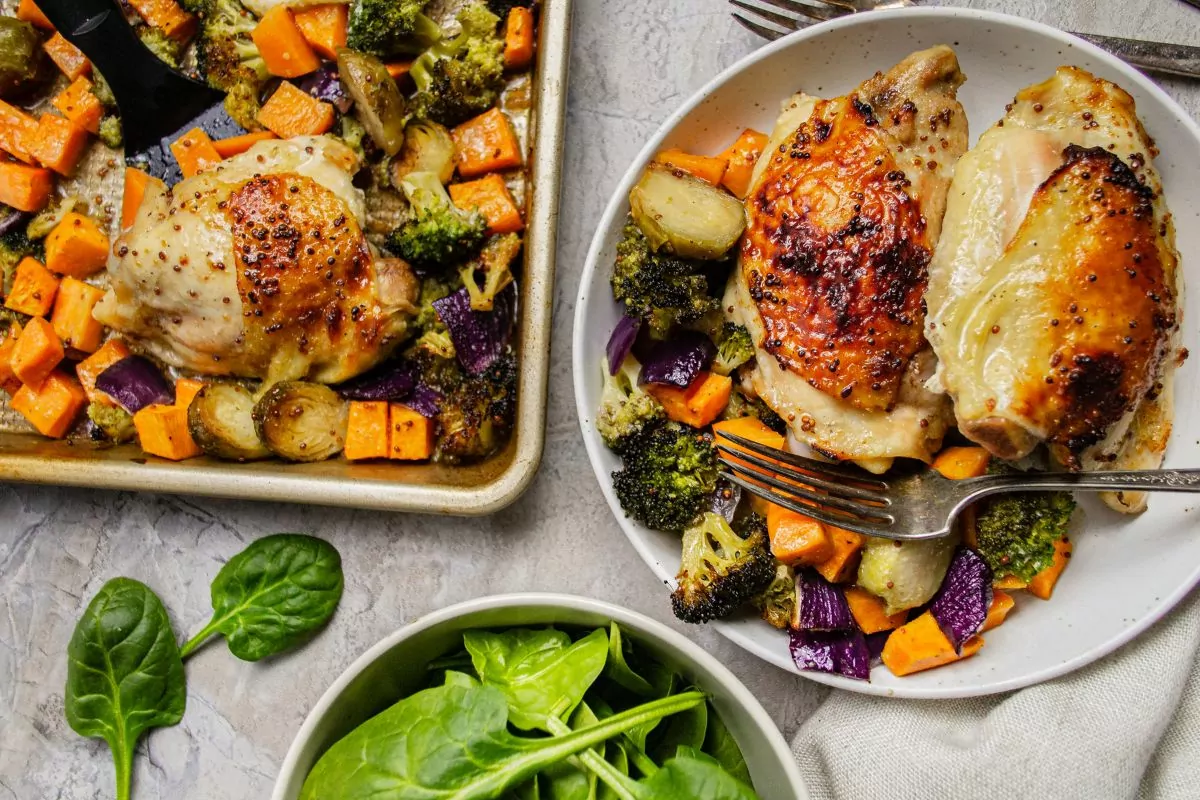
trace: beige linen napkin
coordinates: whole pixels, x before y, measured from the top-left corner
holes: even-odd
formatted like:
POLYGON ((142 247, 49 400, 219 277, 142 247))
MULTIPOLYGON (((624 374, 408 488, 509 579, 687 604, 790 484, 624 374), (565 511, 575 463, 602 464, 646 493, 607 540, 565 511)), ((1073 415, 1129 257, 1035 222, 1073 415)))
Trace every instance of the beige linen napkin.
POLYGON ((1011 693, 962 701, 897 701, 835 690, 803 725, 792 744, 814 800, 989 800, 993 798, 1052 800, 1196 800, 1200 795, 1200 595, 1194 592, 1177 609, 1137 639, 1101 661, 1056 680, 1011 693))

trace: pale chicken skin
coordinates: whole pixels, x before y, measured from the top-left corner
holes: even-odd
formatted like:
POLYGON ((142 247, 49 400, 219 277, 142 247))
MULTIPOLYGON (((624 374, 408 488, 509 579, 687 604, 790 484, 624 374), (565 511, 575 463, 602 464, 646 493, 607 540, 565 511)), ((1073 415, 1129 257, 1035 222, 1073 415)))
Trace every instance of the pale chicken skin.
POLYGON ((333 383, 356 376, 385 358, 404 337, 419 285, 404 262, 377 257, 364 237, 360 222, 365 218, 363 194, 351 184, 357 162, 351 150, 329 137, 304 137, 292 140, 263 142, 217 167, 180 182, 170 192, 149 189, 131 228, 117 241, 109 265, 110 289, 95 310, 95 318, 122 334, 131 344, 168 364, 206 374, 277 380, 301 378, 333 383))
MULTIPOLYGON (((1170 381, 1176 357, 1181 289, 1172 223, 1153 164, 1154 146, 1138 120, 1132 98, 1118 87, 1073 67, 1063 67, 1049 80, 1021 91, 1005 115, 958 164, 938 251, 930 267, 928 337, 938 356, 940 369, 932 385, 951 394, 960 431, 1003 459, 1019 459, 1044 442, 1054 462, 1070 470, 1158 467, 1170 429, 1170 381)), ((1140 496, 1107 498, 1123 511, 1145 506, 1140 496)))
POLYGON ((747 230, 725 303, 732 319, 748 327, 757 345, 753 389, 789 423, 796 438, 828 456, 855 461, 873 471, 884 472, 898 456, 929 461, 940 445, 951 415, 944 398, 924 388, 934 363, 924 336, 924 300, 928 266, 938 237, 953 167, 967 145, 967 120, 955 95, 964 78, 952 49, 942 46, 913 54, 886 73, 879 73, 845 96, 826 101, 800 94, 788 103, 758 164, 746 202, 747 230))

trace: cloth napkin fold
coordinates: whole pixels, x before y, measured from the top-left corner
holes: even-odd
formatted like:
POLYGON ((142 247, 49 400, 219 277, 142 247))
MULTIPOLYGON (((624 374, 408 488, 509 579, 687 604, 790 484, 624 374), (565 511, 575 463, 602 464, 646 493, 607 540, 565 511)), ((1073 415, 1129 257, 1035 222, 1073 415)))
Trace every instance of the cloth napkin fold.
POLYGON ((1200 799, 1200 592, 1195 592, 1152 629, 1105 659, 1058 679, 1011 693, 960 701, 889 700, 837 690, 808 718, 792 743, 813 800, 914 800, 1018 798, 1045 800, 1185 800, 1200 799))

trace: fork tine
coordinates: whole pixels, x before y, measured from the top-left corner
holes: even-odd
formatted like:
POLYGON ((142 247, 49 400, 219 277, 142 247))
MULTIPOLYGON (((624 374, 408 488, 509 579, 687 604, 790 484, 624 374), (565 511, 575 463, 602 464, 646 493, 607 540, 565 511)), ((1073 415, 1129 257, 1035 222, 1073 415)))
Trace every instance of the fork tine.
POLYGON ((721 473, 723 477, 749 492, 770 502, 808 516, 830 525, 870 536, 884 538, 900 538, 897 534, 884 525, 873 525, 855 517, 814 507, 774 492, 763 486, 729 473, 721 473))
POLYGON ((832 496, 789 482, 739 463, 732 463, 725 459, 721 459, 722 466, 728 471, 742 478, 760 482, 783 492, 825 507, 870 520, 890 523, 895 518, 882 507, 870 505, 832 496))
POLYGON ((833 475, 854 481, 866 489, 882 492, 888 489, 887 483, 868 475, 856 467, 830 462, 825 462, 776 449, 734 434, 722 432, 718 438, 738 444, 742 449, 797 468, 810 473, 814 473, 814 477, 828 476, 833 475))
POLYGON ((741 25, 760 37, 773 41, 785 36, 787 32, 778 30, 761 25, 748 19, 737 13, 733 13, 732 16, 741 25))
POLYGON ((793 16, 788 16, 754 5, 743 0, 729 0, 730 4, 786 29, 794 31, 799 29, 802 25, 801 20, 793 16))
POLYGON ((857 10, 855 6, 845 0, 780 0, 758 0, 758 2, 775 7, 793 15, 799 15, 818 20, 824 21, 853 13, 857 10))
POLYGON ((737 459, 777 474, 791 482, 810 485, 827 493, 831 496, 860 499, 884 505, 890 504, 890 498, 886 495, 846 484, 823 479, 817 476, 782 468, 779 462, 731 447, 718 440, 716 447, 722 453, 721 460, 732 464, 737 462, 730 459, 737 459))

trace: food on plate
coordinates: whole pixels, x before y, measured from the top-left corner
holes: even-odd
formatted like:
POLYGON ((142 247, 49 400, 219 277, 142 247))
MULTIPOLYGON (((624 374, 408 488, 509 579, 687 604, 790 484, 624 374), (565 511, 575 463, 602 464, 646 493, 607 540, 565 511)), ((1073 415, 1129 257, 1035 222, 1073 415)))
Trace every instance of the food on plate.
POLYGON ((746 326, 755 342, 758 368, 747 376, 758 396, 788 421, 795 438, 832 457, 853 460, 874 472, 884 472, 898 456, 928 461, 939 447, 949 419, 945 399, 924 388, 934 362, 923 335, 924 297, 929 262, 937 240, 953 167, 967 145, 967 120, 955 95, 964 78, 952 49, 939 47, 913 54, 887 72, 875 75, 847 95, 827 101, 801 94, 788 101, 757 164, 746 200, 747 231, 726 299, 734 321, 746 326))
POLYGON ((614 622, 609 629, 516 628, 502 631, 469 629, 461 634, 461 645, 428 662, 423 686, 346 733, 322 754, 306 777, 300 796, 304 800, 335 797, 353 800, 381 795, 493 798, 563 795, 748 800, 758 797, 740 747, 707 698, 678 673, 629 639, 614 622))
MULTIPOLYGON (((1181 286, 1173 224, 1153 161, 1158 151, 1137 117, 1133 99, 1119 87, 1075 67, 1061 67, 1051 79, 1020 91, 1004 116, 960 163, 955 175, 941 244, 930 268, 928 335, 940 362, 935 382, 952 397, 959 430, 1000 458, 1018 460, 1044 442, 1054 463, 1070 470, 1152 468, 1160 465, 1171 425, 1171 382, 1178 355, 1181 286)), ((1108 499, 1117 510, 1140 511, 1145 500, 1128 495, 1108 499)))
POLYGON ((136 441, 147 454, 178 461, 202 454, 226 460, 432 460, 455 464, 484 460, 504 447, 513 429, 518 366, 514 345, 524 223, 527 70, 533 65, 534 7, 527 2, 306 2, 302 0, 134 0, 124 10, 137 35, 159 58, 226 93, 224 111, 245 130, 216 139, 197 126, 169 144, 182 180, 153 177, 141 164, 120 165, 121 119, 104 77, 26 1, 17 17, 0 17, 0 261, 4 310, 0 325, 0 385, 32 428, 54 438, 85 438, 112 445, 136 441))
MULTIPOLYGON (((616 245, 610 288, 624 312, 604 350, 597 433, 621 461, 611 488, 627 517, 652 529, 681 536, 681 562, 670 599, 677 618, 694 623, 732 617, 750 608, 788 636, 797 668, 866 680, 877 662, 899 677, 962 661, 982 649, 985 634, 1020 606, 1013 593, 1049 601, 1072 555, 1076 503, 1066 491, 991 495, 965 509, 950 537, 904 542, 860 535, 760 498, 723 478, 719 452, 739 439, 828 460, 854 462, 871 473, 928 468, 953 481, 1063 466, 1073 470, 1158 466, 1170 427, 1170 377, 1176 363, 1180 288, 1170 220, 1152 164, 1153 148, 1126 93, 1073 67, 1020 93, 1004 118, 965 156, 967 120, 954 95, 964 79, 952 49, 939 47, 917 53, 835 101, 797 95, 788 101, 771 136, 746 128, 717 156, 667 148, 653 157, 630 192, 630 212, 616 245)), ((1143 501, 1128 494, 1108 499, 1121 511, 1136 511, 1143 501)))

